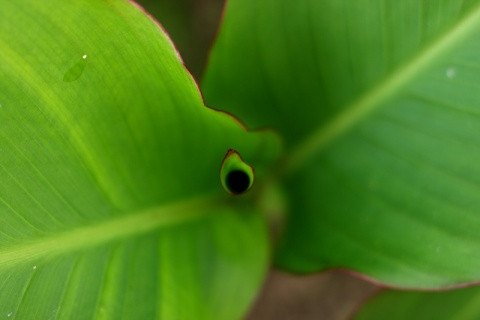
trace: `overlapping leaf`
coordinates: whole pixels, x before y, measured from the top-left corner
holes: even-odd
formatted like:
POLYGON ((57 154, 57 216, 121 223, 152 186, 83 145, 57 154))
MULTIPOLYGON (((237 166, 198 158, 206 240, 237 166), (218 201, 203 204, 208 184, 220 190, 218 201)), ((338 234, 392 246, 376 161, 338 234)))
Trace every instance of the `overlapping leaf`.
POLYGON ((388 318, 394 320, 412 319, 467 320, 471 320, 478 319, 480 315, 480 294, 479 287, 469 287, 451 291, 437 292, 399 292, 389 291, 383 292, 374 297, 361 308, 354 319, 359 320, 363 319, 368 320, 379 320, 388 318))
POLYGON ((278 253, 277 263, 288 270, 306 272, 332 267, 348 267, 390 284, 407 287, 441 287, 480 279, 479 266, 480 236, 477 231, 480 226, 480 172, 478 164, 480 160, 480 96, 477 89, 480 78, 480 49, 478 45, 480 26, 480 3, 476 1, 383 1, 379 0, 311 1, 232 1, 228 5, 220 35, 213 52, 203 86, 207 103, 236 114, 252 128, 270 126, 277 128, 286 139, 288 147, 285 163, 281 169, 289 195, 289 215, 283 242, 278 253))
POLYGON ((0 9, 0 319, 232 319, 240 317, 256 292, 266 267, 267 248, 264 223, 241 198, 233 199, 222 190, 219 175, 220 165, 228 149, 236 149, 248 163, 255 167, 259 184, 265 167, 274 161, 278 147, 274 136, 268 133, 248 133, 232 118, 224 114, 205 108, 195 83, 183 66, 172 45, 159 26, 132 4, 123 0, 19 1, 1 0, 0 9))

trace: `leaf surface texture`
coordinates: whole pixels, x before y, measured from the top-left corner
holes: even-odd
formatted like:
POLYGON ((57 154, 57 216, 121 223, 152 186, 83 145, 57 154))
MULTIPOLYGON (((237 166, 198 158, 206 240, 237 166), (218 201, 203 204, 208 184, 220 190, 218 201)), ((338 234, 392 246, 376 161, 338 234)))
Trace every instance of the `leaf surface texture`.
POLYGON ((265 223, 241 197, 234 200, 222 190, 219 175, 220 165, 228 149, 235 149, 257 169, 259 178, 279 153, 277 139, 269 132, 248 133, 231 117, 205 107, 196 84, 183 65, 172 44, 161 28, 134 4, 121 0, 36 1, 32 0, 6 1, 0 3, 0 319, 236 319, 242 315, 258 289, 266 268, 268 252, 265 223))
POLYGON ((480 216, 480 172, 479 167, 480 99, 477 88, 480 80, 480 49, 478 40, 480 28, 480 9, 478 1, 384 1, 378 0, 312 1, 232 1, 228 3, 221 32, 211 55, 209 68, 202 84, 208 104, 236 114, 251 128, 274 127, 286 138, 287 154, 279 175, 288 194, 289 210, 284 237, 277 254, 277 264, 290 271, 309 272, 335 267, 349 268, 389 284, 404 287, 435 288, 479 280, 480 216))

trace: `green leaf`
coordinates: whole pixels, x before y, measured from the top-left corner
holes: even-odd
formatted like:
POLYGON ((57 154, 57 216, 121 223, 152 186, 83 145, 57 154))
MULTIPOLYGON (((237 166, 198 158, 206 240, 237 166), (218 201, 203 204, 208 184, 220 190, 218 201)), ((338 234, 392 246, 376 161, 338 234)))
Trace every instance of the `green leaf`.
POLYGON ((479 167, 480 117, 478 86, 480 79, 480 1, 385 1, 375 0, 279 1, 231 0, 228 5, 222 30, 211 56, 210 65, 203 84, 207 104, 235 113, 252 128, 272 126, 286 137, 288 154, 280 171, 284 174, 290 209, 284 237, 277 256, 278 265, 291 271, 308 272, 334 267, 348 267, 389 284, 406 287, 434 288, 479 280, 480 224, 480 171, 479 167))
POLYGON ((234 147, 256 171, 256 183, 250 192, 257 193, 267 166, 271 165, 279 150, 275 136, 267 132, 248 133, 232 117, 204 107, 199 91, 164 32, 138 8, 125 0, 42 0, 1 0, 0 8, 0 319, 235 319, 241 317, 258 289, 266 270, 268 251, 264 219, 250 206, 248 197, 233 198, 223 190, 220 179, 220 167, 227 150, 234 147))
POLYGON ((374 297, 364 305, 353 319, 360 320, 379 320, 386 319, 399 320, 410 319, 467 320, 471 320, 478 319, 480 315, 480 287, 469 287, 450 291, 436 292, 413 292, 385 291, 374 297))

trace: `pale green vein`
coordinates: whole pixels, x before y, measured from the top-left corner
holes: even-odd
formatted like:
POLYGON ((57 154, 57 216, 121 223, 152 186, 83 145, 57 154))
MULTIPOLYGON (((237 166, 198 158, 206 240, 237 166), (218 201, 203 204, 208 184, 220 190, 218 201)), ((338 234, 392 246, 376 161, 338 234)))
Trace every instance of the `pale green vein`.
MULTIPOLYGON (((53 123, 51 117, 38 105, 50 106, 54 112, 55 116, 59 118, 63 124, 67 125, 77 122, 67 112, 62 106, 64 105, 61 98, 55 90, 48 86, 41 85, 45 82, 43 78, 46 75, 41 75, 35 67, 28 62, 25 58, 20 56, 5 43, 0 41, 2 49, 0 52, 1 59, 13 70, 15 75, 23 75, 21 78, 13 79, 20 83, 28 82, 28 87, 32 90, 27 93, 36 99, 35 100, 43 103, 32 104, 45 118, 45 120, 57 130, 59 138, 66 142, 67 138, 63 135, 53 123)), ((78 126, 74 128, 70 125, 68 131, 70 141, 69 145, 74 149, 79 160, 91 174, 99 189, 107 200, 115 202, 114 197, 118 198, 121 197, 111 193, 115 189, 112 184, 104 174, 98 163, 98 159, 87 143, 88 139, 85 138, 85 133, 81 131, 78 126)))
POLYGON ((476 31, 480 24, 480 6, 477 6, 472 12, 459 22, 450 30, 424 50, 417 56, 400 68, 389 77, 350 105, 336 117, 324 126, 319 127, 309 136, 300 143, 294 148, 287 159, 283 170, 287 172, 294 171, 316 154, 323 150, 336 139, 343 135, 350 130, 357 124, 391 98, 409 82, 418 76, 423 71, 429 67, 441 57, 452 50, 457 44, 476 31))
POLYGON ((57 320, 62 311, 62 307, 66 305, 65 300, 65 298, 67 295, 68 290, 71 285, 71 280, 73 276, 75 270, 78 265, 79 261, 79 257, 76 257, 72 266, 70 269, 67 277, 64 284, 62 293, 58 302, 54 318, 51 320, 57 320))
POLYGON ((79 228, 43 238, 32 240, 13 246, 5 247, 0 249, 0 268, 5 268, 44 257, 60 254, 98 245, 104 243, 124 238, 147 233, 159 228, 163 228, 190 221, 211 214, 215 212, 214 207, 219 208, 222 202, 222 198, 215 196, 205 196, 185 201, 160 206, 147 209, 136 213, 105 221, 92 225, 83 226, 79 228))

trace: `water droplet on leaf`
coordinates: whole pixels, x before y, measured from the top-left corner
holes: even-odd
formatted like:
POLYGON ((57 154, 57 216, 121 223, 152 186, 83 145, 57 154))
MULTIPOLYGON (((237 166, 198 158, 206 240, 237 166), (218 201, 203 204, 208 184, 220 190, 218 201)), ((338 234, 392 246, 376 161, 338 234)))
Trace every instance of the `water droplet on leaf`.
POLYGON ((250 189, 253 183, 254 179, 254 171, 252 167, 245 163, 238 152, 232 149, 230 149, 224 159, 221 167, 220 176, 222 185, 225 190, 230 193, 235 195, 239 195, 244 193, 250 189))
POLYGON ((456 73, 456 69, 452 67, 450 69, 449 67, 446 71, 446 75, 448 78, 452 78, 455 77, 456 73))
POLYGON ((65 74, 63 78, 64 83, 65 82, 72 82, 78 79, 82 74, 86 66, 87 62, 87 56, 88 55, 84 54, 79 61, 68 70, 65 74))

